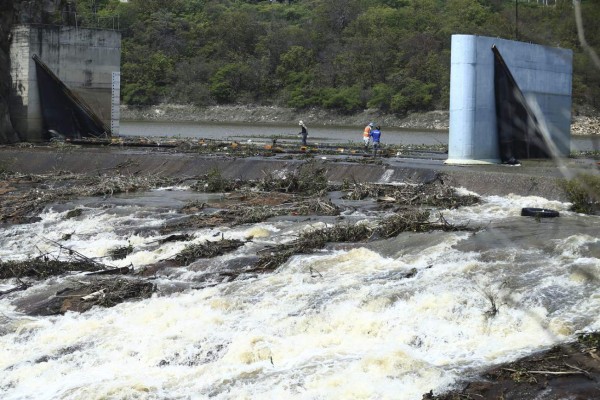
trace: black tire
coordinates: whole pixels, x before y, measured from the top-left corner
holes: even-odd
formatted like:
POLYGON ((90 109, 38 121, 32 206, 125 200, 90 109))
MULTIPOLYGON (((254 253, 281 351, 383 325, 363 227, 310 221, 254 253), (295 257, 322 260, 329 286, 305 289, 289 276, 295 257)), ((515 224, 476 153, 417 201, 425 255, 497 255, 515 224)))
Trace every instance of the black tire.
POLYGON ((527 208, 522 208, 521 212, 521 216, 531 216, 541 218, 552 218, 557 217, 559 216, 559 212, 554 210, 539 208, 525 207, 527 208))

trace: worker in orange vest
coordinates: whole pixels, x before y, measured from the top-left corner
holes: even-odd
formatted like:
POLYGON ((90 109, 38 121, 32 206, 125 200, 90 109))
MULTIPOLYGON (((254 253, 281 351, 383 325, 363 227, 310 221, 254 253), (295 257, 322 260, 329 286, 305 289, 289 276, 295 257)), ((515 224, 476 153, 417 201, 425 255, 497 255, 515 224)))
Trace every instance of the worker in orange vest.
POLYGON ((368 150, 370 138, 371 134, 370 136, 371 131, 374 126, 374 124, 375 123, 371 122, 364 128, 363 137, 364 144, 365 148, 365 151, 368 150))

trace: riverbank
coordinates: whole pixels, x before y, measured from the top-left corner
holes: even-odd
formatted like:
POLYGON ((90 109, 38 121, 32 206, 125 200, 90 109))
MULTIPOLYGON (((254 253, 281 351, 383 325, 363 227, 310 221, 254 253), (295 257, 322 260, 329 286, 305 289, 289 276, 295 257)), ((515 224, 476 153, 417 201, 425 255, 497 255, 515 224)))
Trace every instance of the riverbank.
POLYGON ((600 398, 600 358, 598 354, 600 347, 600 333, 587 333, 579 335, 577 341, 555 346, 550 349, 517 360, 513 362, 490 368, 476 377, 472 377, 457 385, 462 387, 437 396, 432 393, 423 395, 423 400, 457 400, 492 399, 515 400, 538 399, 552 400, 569 399, 580 399, 584 400, 600 398))
POLYGON ((121 106, 121 120, 142 121, 181 122, 211 122, 234 123, 260 123, 296 125, 300 119, 309 125, 332 126, 362 126, 372 121, 389 128, 448 130, 448 111, 432 111, 425 113, 415 113, 403 118, 390 114, 384 114, 376 110, 365 110, 359 113, 348 115, 339 114, 333 111, 313 108, 300 111, 294 109, 272 106, 232 105, 201 108, 189 105, 162 104, 154 106, 143 107, 121 106))
MULTIPOLYGON (((159 105, 143 107, 121 106, 121 119, 125 121, 192 122, 251 123, 286 124, 295 125, 301 120, 308 124, 324 126, 357 126, 361 127, 367 123, 373 121, 388 128, 443 130, 447 131, 449 127, 449 112, 445 110, 439 110, 420 113, 412 113, 404 117, 382 113, 378 110, 369 109, 350 115, 346 115, 323 109, 311 109, 299 111, 295 109, 271 106, 233 105, 200 108, 189 105, 163 104, 159 105)), ((594 110, 578 110, 572 118, 571 134, 576 135, 600 135, 600 114, 594 110)))

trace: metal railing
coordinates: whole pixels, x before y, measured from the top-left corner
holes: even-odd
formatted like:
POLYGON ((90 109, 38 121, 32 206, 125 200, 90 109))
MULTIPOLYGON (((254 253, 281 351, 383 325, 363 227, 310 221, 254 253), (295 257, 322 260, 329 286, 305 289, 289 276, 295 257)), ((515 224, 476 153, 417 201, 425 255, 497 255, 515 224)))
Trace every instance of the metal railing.
POLYGON ((120 30, 120 18, 119 14, 99 16, 93 9, 91 13, 79 13, 70 7, 63 11, 49 12, 43 9, 36 3, 32 1, 23 1, 20 7, 20 14, 16 23, 39 25, 60 25, 73 26, 77 28, 94 28, 114 30, 120 30))
POLYGON ((63 11, 61 14, 61 24, 64 25, 74 26, 77 28, 94 28, 101 29, 120 30, 120 17, 118 14, 110 16, 100 16, 94 13, 91 17, 85 16, 76 12, 68 11, 63 11))

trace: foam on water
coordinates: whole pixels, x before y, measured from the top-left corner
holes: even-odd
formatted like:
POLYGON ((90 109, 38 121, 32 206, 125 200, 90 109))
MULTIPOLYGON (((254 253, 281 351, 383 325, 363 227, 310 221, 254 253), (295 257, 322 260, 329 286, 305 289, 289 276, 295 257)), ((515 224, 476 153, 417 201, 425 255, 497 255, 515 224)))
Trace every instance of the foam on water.
MULTIPOLYGON (((213 398, 220 399, 269 398, 420 399, 425 391, 443 389, 470 372, 565 340, 576 331, 599 326, 600 292, 593 277, 600 273, 600 261, 585 250, 600 239, 588 232, 554 236, 540 245, 535 239, 525 245, 502 231, 504 220, 514 230, 551 227, 513 224, 522 207, 531 206, 566 210, 567 205, 530 197, 484 198, 484 203, 464 210, 444 211, 444 215, 485 225, 492 219, 500 224, 477 233, 404 234, 381 245, 391 246, 394 251, 380 251, 367 244, 346 250, 323 251, 295 256, 273 273, 223 283, 216 286, 121 304, 111 308, 95 308, 83 314, 70 312, 60 317, 26 317, 18 313, 7 297, 0 300, 5 329, 0 331, 0 391, 5 399, 164 399, 213 398), (493 313, 491 299, 496 300, 497 312, 493 313)), ((122 235, 119 226, 159 226, 161 219, 87 209, 83 217, 65 220, 62 214, 48 211, 39 223, 9 229, 0 235, 2 258, 22 259, 35 252, 40 236, 57 240, 66 232, 75 232, 65 245, 85 254, 104 258, 110 248, 131 243, 137 251, 114 264, 142 266, 172 256, 191 243, 213 240, 219 232, 227 238, 253 238, 264 245, 292 240, 292 233, 325 225, 318 223, 277 222, 227 229, 196 230, 192 241, 152 245, 158 236, 122 235)), ((178 279, 193 279, 194 272, 182 268, 178 279)), ((236 254, 214 260, 215 266, 236 254)))
MULTIPOLYGON (((450 221, 476 221, 480 223, 504 219, 510 217, 521 216, 521 208, 530 207, 552 209, 562 212, 566 212, 572 204, 549 200, 538 196, 521 196, 510 194, 506 196, 482 196, 482 203, 473 206, 463 207, 453 210, 444 210, 444 216, 450 221)), ((464 193, 464 191, 459 191, 459 193, 464 193)))

